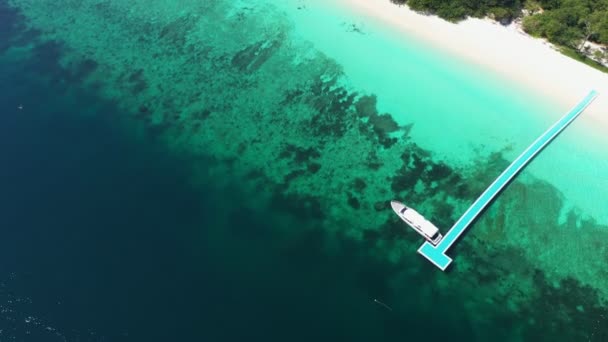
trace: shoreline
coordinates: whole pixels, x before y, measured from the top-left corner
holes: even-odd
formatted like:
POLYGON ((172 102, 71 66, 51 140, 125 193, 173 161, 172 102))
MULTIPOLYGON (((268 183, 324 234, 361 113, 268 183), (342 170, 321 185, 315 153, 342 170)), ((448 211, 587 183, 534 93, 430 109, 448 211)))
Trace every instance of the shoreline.
MULTIPOLYGON (((338 61, 355 87, 373 93, 380 91, 382 97, 378 101, 378 111, 392 114, 398 122, 420 121, 411 137, 438 157, 457 166, 464 166, 479 151, 503 151, 507 158, 513 158, 539 135, 573 108, 593 89, 600 94, 594 101, 559 138, 561 143, 538 156, 539 162, 530 164, 526 169, 537 178, 555 186, 565 199, 563 212, 581 209, 598 223, 608 224, 608 215, 602 195, 595 187, 607 184, 608 150, 604 149, 608 140, 608 75, 562 54, 546 41, 534 38, 518 30, 516 25, 504 26, 488 19, 470 19, 455 25, 435 16, 427 16, 396 5, 387 0, 337 0, 330 3, 310 0, 309 12, 292 10, 302 26, 312 25, 317 31, 308 29, 298 32, 306 40, 314 41, 319 50, 338 61), (473 123, 481 134, 456 136, 454 128, 459 126, 458 115, 437 116, 432 108, 441 110, 441 105, 426 101, 423 107, 413 107, 409 115, 403 115, 402 106, 414 103, 402 99, 402 92, 430 91, 429 83, 424 83, 425 57, 443 63, 446 74, 478 78, 477 87, 502 88, 502 102, 510 102, 508 110, 480 106, 467 108, 467 115, 481 115, 473 123), (405 72, 414 72, 416 79, 423 81, 420 86, 404 81, 405 87, 386 87, 386 84, 401 84, 405 72), (422 50, 414 66, 401 63, 410 57, 398 57, 412 48, 422 50), (564 181, 563 172, 573 178, 590 177, 583 188, 578 182, 564 181), (395 72, 374 77, 370 71, 379 68, 394 68, 395 72), (442 139, 445 131, 436 129, 436 122, 442 122, 452 134, 451 139, 442 139), (316 23, 322 19, 332 21, 326 28, 316 23), (335 39, 341 39, 343 49, 336 48, 335 39), (360 34, 354 35, 350 26, 360 28, 360 34), (458 153, 451 153, 456 149, 463 149, 458 153), (517 120, 526 122, 523 127, 517 120), (502 82, 497 84, 483 82, 502 82)), ((452 99, 452 103, 458 106, 459 102, 452 99)), ((470 95, 463 103, 471 100, 470 95)), ((440 91, 450 91, 444 87, 440 91)))
POLYGON ((558 118, 577 103, 592 89, 599 91, 599 96, 577 120, 593 138, 602 138, 608 130, 608 75, 562 54, 550 43, 545 40, 529 36, 515 23, 505 26, 489 19, 470 18, 455 25, 436 16, 425 15, 414 11, 405 5, 396 5, 387 0, 340 0, 340 5, 362 16, 390 27, 439 50, 445 51, 483 69, 496 74, 526 88, 531 93, 554 101, 563 112, 549 113, 552 117, 558 118))

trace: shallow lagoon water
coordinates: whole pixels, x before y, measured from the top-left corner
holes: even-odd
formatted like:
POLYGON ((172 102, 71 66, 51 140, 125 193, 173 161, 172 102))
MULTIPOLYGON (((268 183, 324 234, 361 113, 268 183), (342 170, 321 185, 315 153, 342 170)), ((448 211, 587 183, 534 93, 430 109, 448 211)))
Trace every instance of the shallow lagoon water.
MULTIPOLYGON (((15 0, 1 12, 13 19, 4 29, 11 36, 1 64, 12 70, 3 80, 9 108, 23 102, 29 116, 13 108, 5 117, 7 132, 33 132, 37 134, 4 134, 11 172, 12 200, 31 184, 30 196, 9 202, 8 212, 46 213, 59 194, 71 194, 72 202, 53 211, 62 214, 44 224, 13 216, 3 227, 20 227, 27 232, 20 240, 10 236, 16 230, 6 228, 4 241, 14 242, 32 259, 15 258, 5 264, 8 290, 32 302, 3 321, 13 336, 27 336, 25 318, 31 316, 62 336, 132 340, 201 339, 211 340, 274 339, 358 340, 408 338, 425 333, 432 341, 450 337, 464 340, 595 339, 605 333, 605 247, 598 244, 597 234, 605 234, 604 221, 574 205, 560 183, 548 182, 540 165, 515 180, 451 253, 456 259, 452 272, 440 273, 414 252, 421 242, 392 216, 385 202, 398 197, 422 211, 443 227, 448 227, 513 157, 552 121, 536 113, 553 105, 535 101, 488 75, 469 75, 470 67, 457 68, 419 43, 396 40, 386 31, 362 25, 363 34, 352 30, 333 6, 308 5, 254 1, 202 3, 198 1, 62 2, 15 0), (15 159, 35 153, 54 162, 40 163, 27 174, 15 159), (322 39, 321 30, 339 34, 345 48, 338 50, 322 39), (57 188, 46 192, 28 178, 41 174, 57 188), (385 65, 392 73, 384 72, 374 60, 383 58, 385 49, 398 58, 385 65), (458 122, 486 134, 459 135, 458 122), (308 11, 325 15, 322 25, 313 27, 308 11), (440 103, 431 91, 439 87, 446 95, 440 103), (391 312, 373 302, 374 297, 391 305, 391 312), (25 149, 15 142, 26 140, 38 148, 25 149), (430 323, 442 321, 446 328, 434 331, 430 323), (442 135, 438 121, 455 131, 442 135), (33 246, 31 237, 52 236, 33 246), (58 307, 55 301, 72 303, 68 310, 58 307), (378 54, 365 59, 361 47, 378 54), (500 120, 514 112, 518 120, 500 120), (514 123, 526 119, 525 131, 514 123)), ((534 162, 561 157, 560 142, 578 133, 575 126, 534 162)), ((601 173, 595 162, 591 173, 601 173)))

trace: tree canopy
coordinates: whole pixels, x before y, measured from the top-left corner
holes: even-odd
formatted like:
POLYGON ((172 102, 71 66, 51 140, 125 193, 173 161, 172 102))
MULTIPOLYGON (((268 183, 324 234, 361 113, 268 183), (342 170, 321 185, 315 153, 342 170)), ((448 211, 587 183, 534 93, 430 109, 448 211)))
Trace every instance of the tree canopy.
POLYGON ((414 10, 435 14, 450 21, 459 21, 469 16, 476 17, 490 16, 501 22, 506 23, 522 15, 522 10, 526 10, 530 15, 525 16, 523 24, 525 30, 531 34, 547 38, 551 42, 579 50, 584 42, 591 41, 602 44, 608 45, 608 0, 453 0, 390 0, 398 4, 406 4, 414 10))
POLYGON ((406 4, 414 10, 436 14, 445 19, 452 21, 456 21, 464 19, 468 16, 481 17, 488 15, 492 15, 498 20, 505 20, 509 21, 513 18, 518 15, 521 9, 521 0, 390 0, 398 4, 406 4))
POLYGON ((540 13, 529 16, 524 19, 524 29, 529 33, 547 38, 549 41, 574 48, 580 49, 581 43, 589 40, 603 44, 608 44, 608 0, 543 0, 538 1, 544 10, 540 13))

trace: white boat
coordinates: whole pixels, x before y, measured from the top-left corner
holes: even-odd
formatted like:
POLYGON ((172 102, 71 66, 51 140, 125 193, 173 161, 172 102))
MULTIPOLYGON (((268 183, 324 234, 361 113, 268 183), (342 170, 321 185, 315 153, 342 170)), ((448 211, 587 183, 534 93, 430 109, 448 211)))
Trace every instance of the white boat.
POLYGON ((443 237, 439 232, 439 229, 413 209, 406 206, 400 202, 396 201, 391 201, 391 207, 395 212, 403 221, 420 234, 433 245, 437 245, 443 237))

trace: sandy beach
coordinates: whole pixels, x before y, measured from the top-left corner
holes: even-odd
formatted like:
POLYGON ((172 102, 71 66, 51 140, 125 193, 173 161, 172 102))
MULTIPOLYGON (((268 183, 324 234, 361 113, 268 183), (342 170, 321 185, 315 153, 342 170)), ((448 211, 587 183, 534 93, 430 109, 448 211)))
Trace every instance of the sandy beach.
POLYGON ((580 119, 584 125, 596 128, 593 135, 600 135, 608 130, 608 75, 559 53, 553 46, 544 40, 528 36, 516 25, 503 26, 491 20, 471 18, 457 24, 453 24, 435 16, 427 16, 411 10, 406 6, 398 6, 387 0, 341 0, 343 5, 373 20, 380 21, 448 52, 468 60, 489 72, 493 72, 510 79, 540 96, 552 98, 566 109, 572 107, 593 88, 601 94, 580 119))

